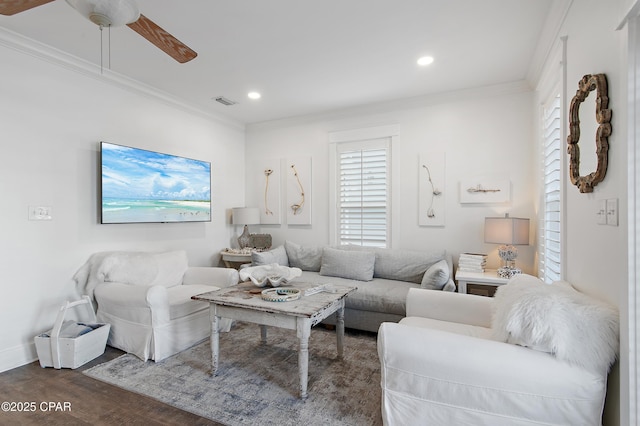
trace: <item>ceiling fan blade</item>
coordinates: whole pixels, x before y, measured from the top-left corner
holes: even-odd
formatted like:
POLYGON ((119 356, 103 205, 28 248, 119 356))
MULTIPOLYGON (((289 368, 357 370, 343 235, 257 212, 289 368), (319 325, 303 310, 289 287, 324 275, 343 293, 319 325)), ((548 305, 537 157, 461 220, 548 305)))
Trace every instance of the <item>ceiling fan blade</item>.
POLYGON ((140 18, 136 21, 127 25, 132 29, 180 63, 188 62, 196 57, 198 54, 145 16, 140 13, 140 18))
POLYGON ((40 6, 53 1, 54 0, 0 0, 0 15, 4 15, 9 16, 40 6))

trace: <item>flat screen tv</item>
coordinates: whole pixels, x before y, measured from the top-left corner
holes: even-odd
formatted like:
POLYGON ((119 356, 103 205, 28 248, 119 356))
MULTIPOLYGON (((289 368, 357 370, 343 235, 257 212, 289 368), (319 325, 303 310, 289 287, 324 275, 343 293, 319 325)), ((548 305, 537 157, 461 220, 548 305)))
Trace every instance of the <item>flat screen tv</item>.
POLYGON ((101 168, 101 224, 123 223, 211 222, 211 164, 207 162, 105 142, 101 142, 100 156, 101 168))

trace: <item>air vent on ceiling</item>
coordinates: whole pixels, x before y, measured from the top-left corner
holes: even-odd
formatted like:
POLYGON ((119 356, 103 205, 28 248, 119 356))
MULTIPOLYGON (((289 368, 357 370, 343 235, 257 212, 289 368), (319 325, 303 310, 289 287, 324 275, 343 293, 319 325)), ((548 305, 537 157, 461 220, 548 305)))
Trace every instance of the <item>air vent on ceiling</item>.
POLYGON ((237 104, 237 102, 233 101, 222 96, 219 96, 215 98, 215 101, 220 103, 226 106, 231 106, 237 104))

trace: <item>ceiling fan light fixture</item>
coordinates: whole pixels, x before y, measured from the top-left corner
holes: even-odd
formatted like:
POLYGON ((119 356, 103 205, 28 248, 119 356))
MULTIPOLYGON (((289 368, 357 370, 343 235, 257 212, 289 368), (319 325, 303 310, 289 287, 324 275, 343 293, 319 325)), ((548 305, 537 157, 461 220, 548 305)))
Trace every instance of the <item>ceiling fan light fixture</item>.
POLYGON ((108 26, 117 27, 132 23, 138 20, 140 16, 139 10, 136 4, 133 0, 65 0, 70 5, 86 18, 97 25, 104 27, 108 26))

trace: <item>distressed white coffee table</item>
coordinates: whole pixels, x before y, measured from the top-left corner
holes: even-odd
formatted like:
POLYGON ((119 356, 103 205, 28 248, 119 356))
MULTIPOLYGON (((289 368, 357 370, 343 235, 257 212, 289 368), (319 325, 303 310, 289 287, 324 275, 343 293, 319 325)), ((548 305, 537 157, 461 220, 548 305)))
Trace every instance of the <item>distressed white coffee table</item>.
MULTIPOLYGON (((298 360, 300 387, 300 398, 305 399, 307 395, 309 353, 308 348, 311 328, 335 312, 337 313, 336 330, 338 359, 342 358, 343 354, 344 322, 344 313, 345 299, 349 293, 355 291, 356 287, 332 286, 338 291, 334 293, 321 292, 308 296, 302 295, 299 300, 283 302, 275 302, 263 300, 260 293, 255 294, 250 291, 258 288, 249 282, 194 296, 191 299, 209 302, 212 325, 211 329, 212 375, 216 375, 219 361, 219 335, 218 328, 220 318, 226 318, 255 323, 260 325, 262 342, 266 344, 267 336, 266 325, 295 330, 299 339, 298 360)), ((285 287, 297 288, 302 291, 315 285, 294 282, 285 287)))

